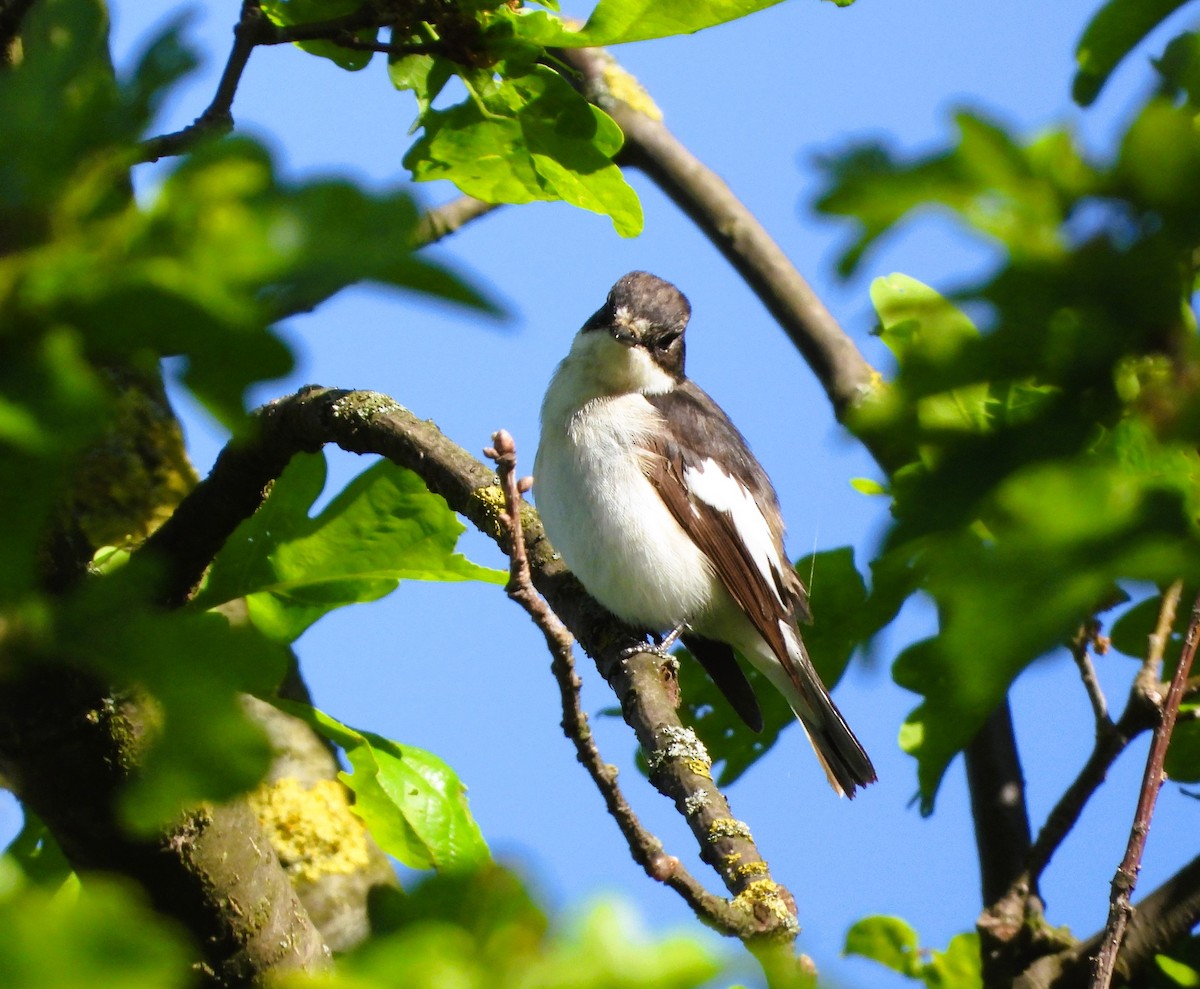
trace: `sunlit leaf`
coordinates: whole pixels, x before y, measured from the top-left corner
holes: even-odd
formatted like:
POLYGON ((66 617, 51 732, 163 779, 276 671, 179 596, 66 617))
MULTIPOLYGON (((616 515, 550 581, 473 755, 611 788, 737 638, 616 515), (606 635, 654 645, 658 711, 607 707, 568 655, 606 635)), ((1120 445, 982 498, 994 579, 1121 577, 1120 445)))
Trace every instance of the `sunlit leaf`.
POLYGON ((889 916, 871 916, 856 922, 847 933, 843 949, 845 955, 864 957, 877 962, 903 975, 915 977, 921 966, 920 947, 917 932, 901 918, 889 916))
POLYGON ((308 723, 313 729, 343 749, 353 771, 339 776, 355 795, 354 811, 363 819, 375 840, 385 852, 412 868, 463 869, 489 861, 490 852, 468 808, 465 787, 447 764, 429 752, 347 727, 322 712, 304 705, 279 701, 279 707, 308 723))
POLYGON ((239 526, 220 553, 196 605, 203 608, 247 596, 251 618, 262 631, 276 640, 290 642, 328 611, 351 604, 376 600, 394 590, 403 579, 446 581, 475 580, 503 584, 507 573, 477 566, 453 550, 464 527, 440 496, 430 493, 419 476, 384 459, 361 473, 314 518, 308 513, 326 483, 324 454, 304 454, 294 457, 257 513, 239 526))
POLYGON ((582 208, 609 216, 619 234, 632 237, 642 230, 641 204, 612 160, 623 140, 620 130, 606 114, 586 102, 558 73, 539 65, 525 75, 486 84, 472 98, 445 111, 432 110, 423 117, 424 136, 409 150, 404 162, 417 180, 449 179, 463 192, 489 202, 524 203, 541 200, 564 200, 582 208))
POLYGON ((525 37, 548 47, 595 47, 691 33, 739 18, 774 5, 781 0, 707 0, 703 4, 691 0, 600 0, 584 26, 578 30, 571 30, 558 18, 541 11, 530 11, 517 18, 517 31, 525 37))

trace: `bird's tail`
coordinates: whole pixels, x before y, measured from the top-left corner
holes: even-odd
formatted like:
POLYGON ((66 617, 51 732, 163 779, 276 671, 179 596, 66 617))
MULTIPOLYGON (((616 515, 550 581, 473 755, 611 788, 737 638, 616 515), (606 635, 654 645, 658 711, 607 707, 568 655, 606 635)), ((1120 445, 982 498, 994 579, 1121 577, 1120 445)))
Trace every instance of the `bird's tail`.
POLYGON ((838 794, 853 798, 856 790, 876 781, 877 775, 870 759, 834 703, 815 670, 798 634, 786 636, 792 669, 778 668, 782 676, 774 677, 805 731, 830 783, 838 794))

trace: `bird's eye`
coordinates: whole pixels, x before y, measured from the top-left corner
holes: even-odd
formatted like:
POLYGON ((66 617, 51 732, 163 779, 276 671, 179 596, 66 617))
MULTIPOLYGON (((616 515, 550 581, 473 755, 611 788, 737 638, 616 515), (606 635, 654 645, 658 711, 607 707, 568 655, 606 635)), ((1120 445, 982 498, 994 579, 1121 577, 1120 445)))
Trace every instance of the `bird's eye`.
POLYGON ((655 350, 664 351, 669 349, 679 338, 680 334, 677 332, 671 332, 656 339, 653 346, 655 350))

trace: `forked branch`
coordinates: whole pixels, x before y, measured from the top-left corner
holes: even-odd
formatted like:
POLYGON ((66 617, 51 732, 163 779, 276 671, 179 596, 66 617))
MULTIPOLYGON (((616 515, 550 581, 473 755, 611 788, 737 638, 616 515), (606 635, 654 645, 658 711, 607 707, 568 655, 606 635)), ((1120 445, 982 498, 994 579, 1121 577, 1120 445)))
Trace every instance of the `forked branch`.
MULTIPOLYGON (((647 871, 679 892, 726 933, 746 939, 792 940, 798 930, 792 894, 774 882, 745 824, 733 818, 725 798, 712 781, 710 759, 695 734, 678 720, 672 667, 650 653, 621 658, 623 650, 640 639, 595 603, 561 564, 548 543, 533 508, 520 507, 521 541, 532 583, 593 658, 619 698, 624 717, 637 733, 656 787, 675 802, 697 838, 702 859, 714 868, 733 897, 727 901, 708 893, 665 855, 654 836, 638 835, 634 855, 647 871)), ((161 599, 174 604, 187 599, 229 534, 263 501, 267 487, 297 451, 314 451, 331 442, 354 453, 377 453, 421 475, 428 487, 511 554, 517 551, 509 510, 495 474, 433 427, 383 395, 312 387, 264 407, 256 415, 258 429, 255 438, 226 448, 210 473, 139 552, 155 555, 165 579, 161 599)), ((585 765, 601 778, 610 775, 597 754, 588 753, 585 765)), ((576 700, 566 696, 567 720, 579 725, 576 700)), ((617 821, 627 830, 632 817, 621 811, 617 821)), ((556 654, 563 647, 555 631, 551 644, 556 654)), ((566 693, 573 693, 568 673, 566 693)))

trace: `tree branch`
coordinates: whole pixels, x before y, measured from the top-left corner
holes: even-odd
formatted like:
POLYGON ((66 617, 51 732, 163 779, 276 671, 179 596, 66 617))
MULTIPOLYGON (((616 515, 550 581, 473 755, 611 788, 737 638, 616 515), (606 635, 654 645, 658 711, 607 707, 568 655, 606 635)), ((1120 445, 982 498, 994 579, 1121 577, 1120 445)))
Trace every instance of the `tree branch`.
MULTIPOLYGON (((388 18, 366 2, 357 11, 321 22, 287 26, 276 25, 262 12, 259 0, 243 0, 239 19, 233 30, 234 41, 215 94, 209 105, 192 124, 178 131, 148 139, 142 145, 136 162, 145 163, 184 153, 204 139, 222 136, 232 130, 234 123, 231 109, 240 82, 254 48, 307 41, 325 40, 348 48, 372 50, 392 50, 393 46, 366 49, 366 45, 354 36, 354 32, 387 24, 388 18)), ((428 50, 423 46, 394 46, 407 49, 404 54, 428 50)))
POLYGON ((625 142, 618 160, 643 170, 695 222, 754 291, 801 352, 827 392, 839 419, 863 399, 876 373, 794 265, 750 210, 737 198, 724 181, 683 146, 654 113, 638 107, 617 94, 640 95, 642 108, 650 104, 638 85, 603 49, 556 50, 555 55, 581 74, 584 96, 611 115, 624 132, 625 142))
POLYGON ((434 243, 454 233, 471 222, 498 208, 500 204, 490 203, 465 195, 442 205, 428 209, 419 218, 413 234, 412 246, 414 250, 434 243))
MULTIPOLYGON (((1161 721, 1155 728, 1126 852, 1112 882, 1109 916, 1096 960, 1091 984, 1094 989, 1110 989, 1116 961, 1132 911, 1131 899, 1158 795, 1164 780, 1163 766, 1184 686, 1190 671, 1200 636, 1200 595, 1193 604, 1182 653, 1162 709, 1161 721)), ((1174 621, 1176 609, 1182 590, 1182 580, 1177 580, 1164 595, 1157 627, 1151 639, 1150 656, 1158 656, 1151 668, 1156 672, 1174 621)))
POLYGON ((1109 715, 1107 701, 1099 682, 1089 650, 1099 637, 1100 623, 1096 618, 1090 618, 1081 626, 1069 645, 1072 656, 1077 666, 1091 705, 1099 734, 1111 727, 1111 719, 1109 715))
POLYGON ((41 661, 22 677, 7 681, 0 702, 0 770, 16 794, 48 826, 76 870, 120 873, 141 884, 158 910, 178 920, 192 933, 201 950, 206 985, 229 989, 259 982, 266 972, 318 968, 327 961, 328 951, 290 884, 257 820, 243 801, 195 809, 158 839, 133 839, 121 825, 115 800, 133 765, 138 763, 147 722, 142 706, 131 698, 116 697, 87 676, 41 661))
MULTIPOLYGON (((263 407, 256 415, 256 436, 224 450, 208 476, 139 552, 157 558, 165 576, 162 599, 174 602, 185 600, 231 531, 261 503, 270 477, 278 475, 295 452, 316 450, 328 441, 354 453, 378 453, 419 474, 433 491, 511 554, 513 537, 503 520, 504 497, 492 472, 427 423, 383 395, 312 387, 263 407)), ((648 653, 621 659, 622 650, 640 639, 592 600, 554 554, 531 507, 522 510, 524 544, 534 585, 594 659, 618 696, 627 722, 633 727, 645 753, 655 787, 675 801, 698 840, 702 859, 713 867, 734 897, 728 909, 745 918, 738 935, 790 940, 797 931, 794 902, 787 891, 773 882, 746 825, 732 817, 727 801, 712 781, 710 757, 692 731, 680 722, 675 708, 673 668, 648 653)))
POLYGON ((1015 740, 1010 707, 1006 698, 989 717, 964 752, 980 864, 983 905, 990 905, 1001 897, 1021 873, 1031 842, 1030 826, 1025 801, 1025 784, 1015 740))
MULTIPOLYGON (((617 822, 635 860, 650 877, 675 889, 698 917, 722 933, 748 940, 762 933, 747 912, 705 890, 676 857, 666 853, 660 840, 643 826, 616 783, 617 769, 603 761, 580 703, 581 682, 574 668, 573 654, 574 639, 533 586, 524 542, 522 514, 525 507, 516 475, 516 448, 511 436, 503 430, 493 436, 494 447, 483 452, 496 462, 506 505, 500 521, 507 527, 512 548, 510 578, 507 590, 510 597, 523 607, 542 631, 552 656, 552 671, 559 686, 563 712, 562 729, 575 746, 578 760, 583 764, 603 796, 609 813, 617 822)), ((770 879, 765 867, 758 881, 770 879)))

